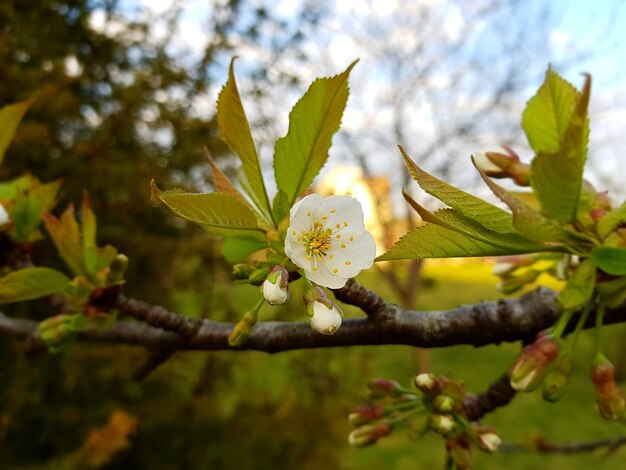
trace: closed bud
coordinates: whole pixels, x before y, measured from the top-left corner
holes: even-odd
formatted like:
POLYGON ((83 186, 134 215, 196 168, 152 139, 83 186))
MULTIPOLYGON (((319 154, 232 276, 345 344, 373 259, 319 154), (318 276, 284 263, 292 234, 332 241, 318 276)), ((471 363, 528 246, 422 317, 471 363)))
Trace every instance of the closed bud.
POLYGON ((414 376, 414 384, 423 394, 429 395, 437 391, 438 389, 436 377, 430 373, 422 373, 414 376))
POLYGON ((370 391, 370 397, 372 398, 391 397, 395 398, 403 395, 403 387, 397 381, 385 379, 373 379, 367 382, 367 386, 370 391))
POLYGON ((328 300, 324 289, 316 285, 312 285, 307 289, 303 295, 303 301, 307 306, 314 301, 323 301, 328 300))
POLYGON ((283 266, 274 266, 266 279, 263 283, 261 288, 264 297, 270 305, 281 305, 286 303, 289 299, 289 274, 283 266))
POLYGON ((481 431, 479 430, 476 435, 476 442, 479 449, 483 451, 488 453, 492 453, 496 452, 499 448, 501 444, 501 439, 495 431, 481 431))
POLYGON ((310 317, 309 322, 312 329, 324 335, 332 335, 340 328, 342 321, 342 313, 338 306, 327 299, 322 299, 311 302, 307 306, 307 315, 310 317))
POLYGON ((256 322, 251 314, 248 311, 239 322, 235 326, 229 335, 228 339, 229 345, 234 347, 243 345, 247 341, 256 322))
POLYGON ((107 283, 112 284, 122 281, 128 267, 129 260, 127 256, 123 254, 118 254, 111 263, 109 267, 110 270, 107 276, 107 283))
POLYGON ((520 355, 509 371, 510 382, 513 389, 520 391, 531 391, 537 388, 548 374, 548 368, 551 363, 555 361, 559 353, 559 347, 556 341, 549 336, 540 333, 536 341, 532 344, 525 347, 520 355))
POLYGON ((355 447, 363 447, 371 445, 377 442, 381 438, 389 435, 393 430, 393 425, 387 421, 381 421, 380 423, 362 426, 352 431, 348 437, 349 444, 355 447))
POLYGON ((252 267, 243 263, 233 265, 233 278, 240 280, 248 280, 249 276, 251 275, 253 271, 252 267))
POLYGON ((568 376, 557 370, 555 370, 546 377, 543 384, 542 395, 545 401, 552 402, 557 402, 564 396, 567 390, 568 376))
POLYGON ((385 415, 385 411, 384 407, 377 405, 372 406, 368 406, 358 407, 353 408, 351 412, 348 417, 349 422, 354 426, 360 426, 364 425, 381 418, 385 415))
POLYGON ((454 463, 458 469, 466 470, 470 468, 471 460, 471 456, 469 446, 469 444, 463 440, 447 440, 446 443, 446 449, 448 453, 449 457, 454 463))
POLYGON ((620 420, 626 418, 626 399, 623 390, 615 383, 615 370, 613 365, 604 356, 600 356, 593 365, 591 369, 591 377, 596 389, 596 395, 599 412, 605 419, 612 420, 620 420))
POLYGON ((497 178, 503 178, 507 176, 507 174, 502 168, 492 161, 492 159, 488 156, 493 152, 487 152, 485 153, 477 153, 473 154, 473 159, 475 164, 478 169, 486 175, 490 177, 497 178))
POLYGON ((435 398, 434 403, 434 407, 438 412, 443 413, 449 413, 453 411, 455 407, 455 403, 454 399, 448 396, 444 395, 440 395, 435 398))
POLYGON ((67 315, 69 314, 61 314, 49 318, 41 322, 38 327, 41 338, 46 343, 51 353, 56 353, 62 350, 63 347, 74 340, 77 332, 83 329, 86 325, 85 318, 79 314, 67 315))
POLYGON ((249 283, 253 285, 260 286, 266 279, 271 269, 270 267, 262 267, 264 268, 259 268, 255 270, 250 274, 249 278, 249 283))
POLYGON ((453 415, 445 414, 430 414, 429 425, 432 430, 445 436, 449 436, 455 431, 457 430, 457 424, 455 420, 453 415))

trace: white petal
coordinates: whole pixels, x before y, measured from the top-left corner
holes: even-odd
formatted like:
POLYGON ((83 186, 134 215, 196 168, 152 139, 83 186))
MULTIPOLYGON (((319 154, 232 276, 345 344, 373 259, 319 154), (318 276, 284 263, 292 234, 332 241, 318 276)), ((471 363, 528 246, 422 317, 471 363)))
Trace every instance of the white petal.
POLYGON ((290 220, 297 216, 299 214, 304 214, 305 218, 308 211, 312 211, 316 209, 320 206, 322 199, 321 195, 315 193, 306 196, 295 203, 292 207, 290 211, 290 220))
POLYGON ((6 224, 10 221, 10 217, 4 206, 0 203, 0 226, 6 224))
POLYGON ((375 241, 369 232, 364 232, 359 238, 355 238, 352 242, 348 239, 343 243, 343 238, 332 243, 331 250, 326 258, 326 261, 331 272, 341 276, 350 278, 356 276, 359 272, 372 266, 375 257, 376 251, 375 241))
POLYGON ((342 287, 346 284, 348 277, 343 277, 331 272, 326 263, 317 261, 316 270, 304 268, 306 276, 313 282, 321 286, 333 289, 337 289, 342 287))
POLYGON ((336 308, 330 309, 323 304, 317 301, 314 301, 313 308, 314 314, 310 319, 310 324, 312 328, 322 334, 331 335, 335 333, 340 327, 342 320, 341 316, 336 308))
POLYGON ((365 231, 364 221, 364 217, 361 205, 358 200, 350 196, 332 196, 328 197, 324 200, 322 210, 328 218, 327 223, 327 227, 332 229, 335 233, 336 230, 348 230, 353 234, 359 234, 365 231))

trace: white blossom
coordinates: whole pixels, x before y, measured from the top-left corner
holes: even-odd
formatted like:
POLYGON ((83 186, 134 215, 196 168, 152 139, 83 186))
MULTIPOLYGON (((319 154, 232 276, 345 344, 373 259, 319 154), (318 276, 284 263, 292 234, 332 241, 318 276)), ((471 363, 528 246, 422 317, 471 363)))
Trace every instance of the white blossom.
POLYGON ((307 277, 316 284, 334 289, 343 287, 349 278, 356 276, 359 272, 372 266, 376 251, 375 242, 371 234, 365 230, 363 213, 359 202, 354 197, 341 195, 323 198, 318 194, 312 194, 303 198, 292 207, 290 214, 290 224, 285 241, 285 252, 292 262, 304 270, 307 277))
POLYGON ((7 211, 4 206, 0 203, 0 226, 6 225, 6 224, 10 222, 10 217, 7 211))
POLYGON ((310 317, 310 324, 311 328, 320 333, 326 335, 332 335, 338 330, 342 322, 342 317, 340 312, 336 306, 334 305, 330 308, 320 301, 314 300, 307 307, 310 317))

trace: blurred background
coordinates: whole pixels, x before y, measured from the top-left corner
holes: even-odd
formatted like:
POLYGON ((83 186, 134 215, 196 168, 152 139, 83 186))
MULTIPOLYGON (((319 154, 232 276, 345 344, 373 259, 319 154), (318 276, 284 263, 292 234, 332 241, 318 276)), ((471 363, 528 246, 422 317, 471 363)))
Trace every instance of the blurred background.
MULTIPOLYGON (((218 138, 214 104, 234 55, 240 92, 251 123, 267 182, 273 179, 271 161, 274 140, 286 133, 288 112, 315 77, 337 74, 359 57, 350 79, 351 95, 327 165, 316 184, 320 192, 348 192, 360 198, 381 251, 414 223, 399 193, 404 184, 425 206, 429 203, 405 174, 396 146, 399 142, 430 173, 486 197, 470 165, 469 154, 508 144, 527 161, 531 156, 518 123, 526 101, 540 84, 548 64, 579 88, 583 71, 593 74, 589 178, 596 187, 609 190, 618 199, 626 197, 622 137, 626 123, 626 14, 622 2, 482 0, 355 1, 183 0, 3 0, 0 4, 0 106, 36 95, 0 170, 1 181, 29 171, 44 181, 60 178, 64 181, 59 210, 88 191, 99 222, 98 242, 113 244, 131 258, 125 293, 193 317, 235 322, 254 302, 256 287, 232 285, 230 268, 220 256, 220 241, 151 207, 148 182, 154 177, 161 188, 181 187, 191 191, 212 190, 205 145, 227 175, 237 177, 237 161, 218 138)), ((379 347, 281 353, 178 353, 142 380, 136 379, 149 354, 138 348, 79 344, 60 354, 25 357, 18 342, 0 337, 0 469, 101 468, 112 469, 441 468, 444 457, 443 443, 434 438, 412 439, 403 428, 365 451, 347 447, 349 408, 365 402, 364 382, 376 376, 408 382, 417 371, 431 370, 465 382, 469 390, 479 392, 504 372, 518 352, 518 344, 475 349, 460 347, 424 352, 405 347, 379 347)), ((422 311, 499 298, 488 264, 451 262, 399 264, 362 274, 359 280, 392 301, 422 311)), ((604 422, 594 411, 592 386, 587 379, 587 363, 581 360, 566 398, 556 405, 545 404, 537 393, 516 397, 512 405, 486 418, 508 442, 530 442, 539 435, 558 441, 611 437, 625 432, 623 425, 604 422)), ((476 455, 475 468, 623 468, 624 450, 615 455, 549 456, 526 453, 476 455)), ((290 305, 261 310, 262 319, 305 320, 296 285, 290 305)), ((626 375, 626 352, 622 347, 623 327, 605 328, 622 381, 626 375)), ((50 314, 45 304, 37 302, 4 309, 11 314, 41 320, 50 314)), ((52 247, 41 241, 35 248, 36 263, 62 267, 52 247)), ((581 358, 592 349, 589 341, 579 348, 581 358)))

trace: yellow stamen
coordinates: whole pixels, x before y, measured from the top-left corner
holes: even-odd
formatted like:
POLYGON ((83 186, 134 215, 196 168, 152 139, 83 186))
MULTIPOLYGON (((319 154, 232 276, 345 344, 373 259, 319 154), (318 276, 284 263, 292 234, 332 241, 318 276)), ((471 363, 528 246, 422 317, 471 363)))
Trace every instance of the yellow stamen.
POLYGON ((351 262, 349 261, 347 261, 346 260, 345 265, 351 265, 351 262))

